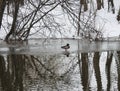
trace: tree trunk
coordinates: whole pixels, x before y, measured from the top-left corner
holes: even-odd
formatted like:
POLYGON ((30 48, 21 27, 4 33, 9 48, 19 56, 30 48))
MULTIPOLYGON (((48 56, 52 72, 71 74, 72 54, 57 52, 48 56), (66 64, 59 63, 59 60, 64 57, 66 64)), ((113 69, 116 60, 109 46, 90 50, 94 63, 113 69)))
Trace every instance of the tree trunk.
POLYGON ((16 25, 18 13, 19 7, 19 3, 17 2, 15 2, 15 10, 13 16, 13 20, 11 28, 8 34, 6 35, 5 40, 6 41, 8 41, 10 36, 13 35, 14 39, 16 35, 15 33, 16 31, 16 25))
POLYGON ((0 0, 0 29, 2 24, 3 15, 5 8, 6 4, 6 0, 0 0))
POLYGON ((100 10, 102 6, 102 4, 101 0, 97 0, 97 9, 100 10))

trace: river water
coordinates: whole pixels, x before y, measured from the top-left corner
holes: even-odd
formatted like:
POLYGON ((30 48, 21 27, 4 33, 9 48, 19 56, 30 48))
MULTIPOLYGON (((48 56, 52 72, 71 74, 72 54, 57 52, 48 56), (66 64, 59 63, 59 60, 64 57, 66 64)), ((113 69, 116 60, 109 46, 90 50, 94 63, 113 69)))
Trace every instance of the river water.
POLYGON ((7 44, 1 40, 0 42, 0 91, 120 91, 120 42, 118 41, 101 41, 91 42, 87 40, 65 39, 32 39, 26 42, 18 42, 20 43, 14 42, 7 44), (70 49, 67 50, 61 49, 61 46, 66 45, 68 42, 70 45, 70 49))

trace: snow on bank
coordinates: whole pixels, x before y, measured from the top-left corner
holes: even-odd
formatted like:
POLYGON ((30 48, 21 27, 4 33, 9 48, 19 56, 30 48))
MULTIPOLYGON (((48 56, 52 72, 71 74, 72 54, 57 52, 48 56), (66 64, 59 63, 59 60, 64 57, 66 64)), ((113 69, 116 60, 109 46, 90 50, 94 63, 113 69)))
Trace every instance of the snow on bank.
POLYGON ((115 8, 115 14, 111 13, 113 12, 111 11, 108 12, 108 5, 106 2, 104 6, 106 7, 105 8, 98 11, 97 10, 97 15, 96 19, 97 27, 103 27, 103 30, 102 30, 104 37, 108 37, 119 36, 120 34, 120 23, 118 23, 117 19, 116 19, 120 5, 120 0, 114 0, 115 8))

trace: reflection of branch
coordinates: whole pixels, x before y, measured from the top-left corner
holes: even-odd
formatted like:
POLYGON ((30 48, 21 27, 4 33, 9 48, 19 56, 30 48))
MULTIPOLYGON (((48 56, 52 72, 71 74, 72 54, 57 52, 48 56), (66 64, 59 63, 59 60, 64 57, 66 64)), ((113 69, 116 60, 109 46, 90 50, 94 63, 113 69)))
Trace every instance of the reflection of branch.
MULTIPOLYGON (((39 59, 33 56, 31 56, 31 58, 34 62, 35 60, 39 62, 42 67, 53 75, 55 75, 52 71, 45 66, 39 59)), ((35 62, 34 63, 35 65, 35 62)))
POLYGON ((64 74, 61 75, 64 76, 65 76, 73 70, 75 69, 75 68, 78 64, 78 62, 76 62, 73 66, 68 69, 64 74))

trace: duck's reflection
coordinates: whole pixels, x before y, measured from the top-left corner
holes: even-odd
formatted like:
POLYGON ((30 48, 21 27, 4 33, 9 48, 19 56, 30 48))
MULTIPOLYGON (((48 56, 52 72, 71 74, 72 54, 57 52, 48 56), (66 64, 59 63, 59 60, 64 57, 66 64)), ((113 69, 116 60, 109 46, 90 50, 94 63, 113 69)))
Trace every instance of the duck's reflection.
POLYGON ((70 55, 70 52, 68 51, 64 51, 63 54, 67 57, 71 56, 70 55))

